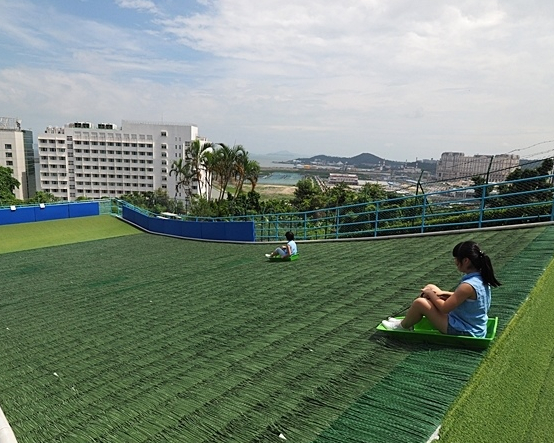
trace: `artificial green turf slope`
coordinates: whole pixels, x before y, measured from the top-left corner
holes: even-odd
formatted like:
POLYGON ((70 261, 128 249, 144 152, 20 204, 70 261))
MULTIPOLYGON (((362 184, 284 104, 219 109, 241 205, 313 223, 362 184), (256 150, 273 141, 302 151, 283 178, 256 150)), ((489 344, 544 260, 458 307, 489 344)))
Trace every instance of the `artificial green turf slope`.
POLYGON ((483 363, 444 420, 440 435, 440 442, 459 442, 472 443, 496 441, 505 443, 516 442, 543 442, 554 441, 554 361, 554 304, 551 296, 554 285, 554 260, 548 267, 531 293, 529 298, 515 316, 492 348, 483 363))
MULTIPOLYGON (((451 256, 452 245, 469 237, 467 233, 449 235, 338 243, 301 243, 299 261, 274 263, 265 259, 269 244, 229 244, 197 242, 152 235, 127 236, 0 255, 0 274, 4 276, 0 304, 0 404, 19 442, 141 442, 265 443, 280 441, 279 434, 296 443, 317 443, 426 442, 481 360, 484 353, 433 346, 403 346, 374 330, 381 319, 407 306, 425 282, 454 286, 459 278, 451 256)), ((495 270, 504 285, 494 291, 492 312, 502 319, 501 329, 527 296, 553 255, 554 227, 474 232, 470 236, 494 257, 495 270)))
POLYGON ((141 231, 124 222, 109 215, 94 216, 38 222, 7 225, 0 226, 0 254, 5 253, 88 241, 141 233, 141 231))

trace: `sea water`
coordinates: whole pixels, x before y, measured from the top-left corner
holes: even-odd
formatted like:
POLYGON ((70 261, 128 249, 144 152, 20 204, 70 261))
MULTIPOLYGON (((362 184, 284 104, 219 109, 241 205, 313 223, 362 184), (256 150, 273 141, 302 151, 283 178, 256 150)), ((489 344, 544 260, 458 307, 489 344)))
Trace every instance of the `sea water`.
POLYGON ((261 173, 258 179, 258 184, 263 184, 286 185, 296 185, 298 181, 305 177, 301 173, 282 171, 282 172, 261 173))

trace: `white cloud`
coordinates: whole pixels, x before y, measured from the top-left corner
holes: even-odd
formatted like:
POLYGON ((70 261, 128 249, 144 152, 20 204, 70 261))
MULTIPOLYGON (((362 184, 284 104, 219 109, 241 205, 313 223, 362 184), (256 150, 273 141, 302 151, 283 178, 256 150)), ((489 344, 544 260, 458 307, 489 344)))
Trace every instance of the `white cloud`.
POLYGON ((160 13, 156 5, 153 1, 145 0, 115 0, 115 2, 118 6, 122 8, 133 9, 143 12, 147 12, 156 14, 160 13))
POLYGON ((0 29, 11 40, 0 38, 0 45, 7 55, 0 64, 0 77, 9 84, 0 86, 0 105, 4 110, 17 105, 25 124, 24 106, 36 96, 39 106, 26 105, 28 110, 48 117, 44 124, 62 124, 75 112, 93 110, 100 120, 142 119, 155 121, 162 113, 167 120, 198 122, 202 135, 230 143, 236 140, 248 149, 274 151, 281 148, 312 153, 333 153, 338 149, 354 156, 363 150, 392 158, 435 156, 446 150, 495 153, 552 138, 554 86, 550 80, 554 67, 554 3, 544 0, 526 4, 514 1, 476 0, 421 2, 398 0, 293 1, 211 0, 174 2, 117 0, 122 20, 119 25, 112 21, 69 15, 60 10, 41 21, 41 12, 28 1, 10 10, 0 29), (131 27, 125 18, 135 10, 151 22, 131 27), (48 91, 41 87, 45 78, 53 85, 48 91), (61 96, 68 107, 54 106, 61 96), (15 44, 22 57, 8 47, 15 44))

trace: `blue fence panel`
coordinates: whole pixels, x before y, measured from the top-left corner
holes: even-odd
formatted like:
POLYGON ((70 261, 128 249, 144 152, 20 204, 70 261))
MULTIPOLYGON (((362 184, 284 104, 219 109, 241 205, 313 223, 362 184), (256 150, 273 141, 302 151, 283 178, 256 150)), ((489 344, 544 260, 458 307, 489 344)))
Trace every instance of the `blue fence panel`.
POLYGON ((0 209, 0 225, 4 224, 27 223, 87 216, 94 216, 100 214, 99 202, 71 203, 55 203, 34 205, 16 205, 14 210, 8 207, 0 209))
POLYGON ((147 213, 140 213, 143 211, 126 203, 120 203, 122 217, 126 220, 139 226, 151 232, 172 235, 187 238, 191 238, 211 240, 236 241, 242 241, 255 242, 255 225, 253 221, 226 222, 200 221, 187 221, 159 218, 153 214, 147 213))
POLYGON ((166 222, 170 220, 168 220, 154 217, 146 217, 145 215, 147 225, 147 229, 150 231, 165 234, 166 232, 166 222))
POLYGON ((69 205, 69 217, 73 218, 74 217, 94 216, 100 214, 100 204, 97 202, 84 202, 80 203, 73 203, 69 205))
POLYGON ((123 206, 122 211, 122 217, 127 220, 144 228, 145 229, 149 229, 148 224, 148 217, 145 215, 126 206, 123 206))
POLYGON ((244 241, 255 242, 255 229, 254 222, 242 221, 244 222, 233 222, 225 223, 224 230, 226 240, 237 241, 244 241))
POLYGON ((185 222, 178 220, 174 220, 168 219, 166 220, 162 220, 163 222, 162 228, 164 233, 167 234, 177 236, 183 236, 182 229, 181 225, 185 222))
POLYGON ((13 211, 9 208, 4 209, 0 209, 0 225, 5 225, 21 223, 34 222, 35 218, 34 207, 18 207, 13 211))
POLYGON ((58 204, 54 205, 45 205, 44 208, 37 207, 33 208, 35 216, 35 221, 43 221, 69 218, 69 204, 58 204))
POLYGON ((220 240, 225 239, 225 226, 226 222, 201 222, 201 239, 220 240))
POLYGON ((193 238, 201 238, 202 232, 201 222, 195 222, 183 221, 179 222, 181 231, 180 235, 184 237, 193 238))

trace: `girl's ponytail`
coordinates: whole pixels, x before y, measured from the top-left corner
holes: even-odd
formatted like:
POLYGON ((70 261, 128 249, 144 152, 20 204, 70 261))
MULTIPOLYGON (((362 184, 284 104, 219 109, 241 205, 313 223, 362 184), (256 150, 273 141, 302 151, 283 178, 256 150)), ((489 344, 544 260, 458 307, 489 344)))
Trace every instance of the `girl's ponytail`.
POLYGON ((480 248, 476 242, 472 241, 465 241, 457 244, 454 248, 452 253, 454 257, 461 261, 462 259, 467 258, 469 259, 475 268, 479 270, 485 283, 493 287, 497 287, 502 284, 495 277, 491 260, 480 248))

